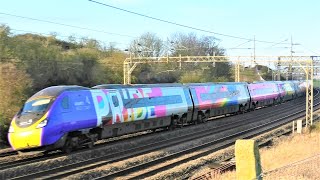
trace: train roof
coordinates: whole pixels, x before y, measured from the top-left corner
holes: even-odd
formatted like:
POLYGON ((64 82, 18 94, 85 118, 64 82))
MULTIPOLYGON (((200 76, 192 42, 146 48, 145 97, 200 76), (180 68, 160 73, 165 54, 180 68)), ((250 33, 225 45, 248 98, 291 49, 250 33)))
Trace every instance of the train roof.
POLYGON ((129 85, 117 84, 106 84, 98 85, 91 88, 95 89, 111 89, 128 88, 140 88, 157 87, 179 87, 183 86, 182 84, 178 83, 161 83, 157 84, 133 84, 129 85))
POLYGON ((276 83, 276 81, 255 81, 249 84, 253 84, 266 83, 276 83))
POLYGON ((180 87, 197 86, 211 85, 218 84, 220 85, 227 84, 237 85, 242 84, 249 84, 245 82, 217 82, 219 83, 213 82, 209 82, 207 83, 168 83, 150 84, 132 84, 128 85, 118 84, 103 84, 92 87, 92 89, 112 89, 131 88, 140 88, 159 87, 180 87))
POLYGON ((82 87, 84 86, 70 85, 63 85, 59 86, 54 86, 46 88, 40 91, 33 95, 30 99, 37 98, 35 97, 45 96, 56 97, 60 94, 65 91, 74 90, 90 90, 90 88, 82 87))
POLYGON ((97 85, 91 88, 94 89, 111 89, 126 88, 132 87, 134 86, 130 85, 116 84, 104 84, 100 85, 97 85))
POLYGON ((249 84, 245 82, 210 82, 208 83, 186 83, 183 85, 190 86, 197 86, 212 85, 226 85, 230 84, 234 85, 238 85, 249 84))

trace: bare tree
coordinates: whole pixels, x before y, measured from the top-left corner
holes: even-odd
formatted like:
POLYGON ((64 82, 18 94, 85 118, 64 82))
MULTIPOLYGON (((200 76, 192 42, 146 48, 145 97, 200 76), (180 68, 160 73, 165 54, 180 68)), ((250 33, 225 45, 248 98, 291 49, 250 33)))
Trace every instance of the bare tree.
POLYGON ((162 40, 158 37, 157 37, 155 33, 152 33, 148 32, 143 34, 138 38, 136 39, 131 42, 129 50, 132 54, 136 56, 149 57, 157 57, 162 55, 164 51, 164 44, 162 40))
MULTIPOLYGON (((187 56, 220 56, 224 55, 224 49, 218 47, 217 39, 212 36, 205 36, 199 37, 194 33, 185 34, 183 33, 176 33, 171 36, 170 42, 173 48, 172 56, 180 56, 178 55, 187 56)), ((185 70, 188 74, 184 77, 188 77, 189 74, 192 74, 194 76, 200 76, 201 81, 217 81, 228 80, 231 78, 230 71, 230 67, 229 63, 223 62, 219 63, 214 63, 216 64, 208 63, 195 63, 185 64, 185 70), (196 73, 196 69, 200 69, 202 73, 198 71, 196 73)), ((189 81, 188 78, 185 78, 181 81, 189 81)))
POLYGON ((172 47, 174 57, 180 55, 184 56, 186 55, 193 56, 222 55, 224 54, 224 50, 218 47, 217 40, 215 37, 211 36, 203 36, 199 38, 195 33, 183 34, 185 33, 176 33, 171 36, 170 40, 172 47))

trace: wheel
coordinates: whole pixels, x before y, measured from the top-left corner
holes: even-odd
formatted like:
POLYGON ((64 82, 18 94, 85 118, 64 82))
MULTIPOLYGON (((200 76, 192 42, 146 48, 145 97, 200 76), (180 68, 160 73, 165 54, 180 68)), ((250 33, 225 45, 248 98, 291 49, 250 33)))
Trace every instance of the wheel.
POLYGON ((171 131, 175 129, 175 126, 174 125, 170 125, 169 128, 170 132, 171 131))
POLYGON ((256 107, 255 103, 252 107, 253 107, 252 110, 253 111, 255 111, 256 107))
POLYGON ((236 112, 238 116, 238 114, 243 114, 244 112, 244 108, 245 107, 241 106, 240 105, 239 110, 240 111, 236 112))
POLYGON ((205 123, 208 121, 209 114, 207 112, 206 115, 203 117, 202 122, 205 123))
POLYGON ((72 144, 70 139, 67 139, 66 143, 65 144, 62 149, 62 151, 68 154, 72 152, 73 149, 72 144))
POLYGON ((205 123, 207 122, 207 118, 203 118, 202 122, 205 123))
POLYGON ((176 119, 172 119, 171 122, 170 127, 169 125, 169 130, 174 130, 176 127, 177 123, 176 119))
POLYGON ((197 119, 197 121, 203 123, 202 119, 203 121, 202 117, 203 118, 201 114, 198 114, 197 119))

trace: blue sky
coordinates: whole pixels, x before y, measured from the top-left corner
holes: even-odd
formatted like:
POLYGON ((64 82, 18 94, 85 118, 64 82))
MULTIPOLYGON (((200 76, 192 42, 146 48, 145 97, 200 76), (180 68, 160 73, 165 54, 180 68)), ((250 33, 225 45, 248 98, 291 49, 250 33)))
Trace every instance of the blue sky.
MULTIPOLYGON (((283 41, 289 43, 292 35, 294 43, 302 44, 294 46, 295 55, 320 55, 320 49, 319 47, 320 37, 317 32, 320 32, 319 14, 320 1, 312 0, 307 1, 287 0, 186 0, 161 0, 156 1, 148 0, 97 0, 97 1, 132 11, 170 21, 219 33, 242 37, 251 39, 255 36, 257 40, 277 42, 283 41)), ((246 42, 247 40, 235 39, 207 33, 200 32, 156 21, 93 3, 87 0, 30 0, 26 1, 10 0, 5 1, 3 0, 0 7, 0 23, 5 24, 11 27, 13 33, 24 33, 21 30, 47 34, 55 31, 60 39, 65 36, 73 35, 79 38, 84 37, 88 37, 97 39, 107 44, 112 43, 121 49, 125 49, 134 38, 146 32, 154 32, 160 37, 165 40, 176 32, 194 32, 201 36, 214 36, 220 40, 218 44, 227 49, 227 55, 252 55, 253 49, 241 49, 235 50, 229 49, 246 42), (39 19, 104 31, 109 33, 104 33, 85 30, 19 18, 3 14, 3 13, 39 19), (111 33, 121 34, 126 36, 119 36, 111 33)), ((289 45, 277 45, 262 43, 256 43, 256 55, 290 55, 289 45)), ((253 42, 249 42, 239 47, 244 48, 253 48, 253 42)))

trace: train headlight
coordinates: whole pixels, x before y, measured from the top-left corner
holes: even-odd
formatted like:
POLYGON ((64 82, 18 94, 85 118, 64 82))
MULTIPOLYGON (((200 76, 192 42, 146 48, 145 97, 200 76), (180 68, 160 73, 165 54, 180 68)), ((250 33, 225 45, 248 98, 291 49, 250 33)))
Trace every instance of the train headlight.
POLYGON ((41 128, 46 126, 48 121, 49 120, 45 119, 39 123, 36 128, 41 128))
POLYGON ((11 126, 10 126, 8 131, 9 133, 13 133, 14 132, 14 128, 11 126))

